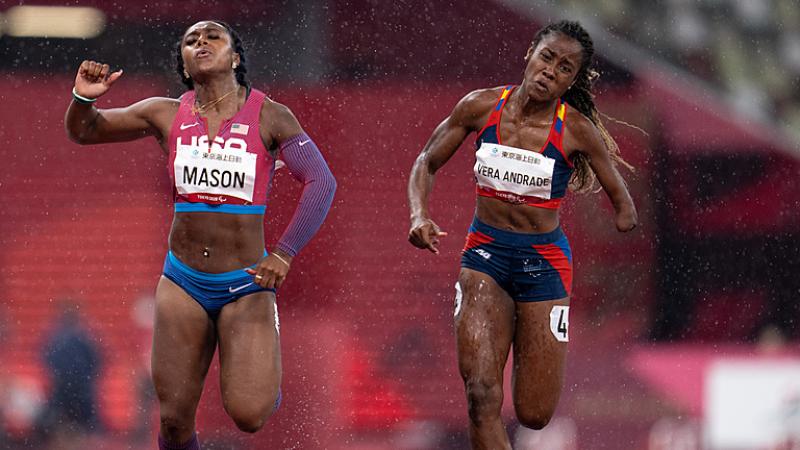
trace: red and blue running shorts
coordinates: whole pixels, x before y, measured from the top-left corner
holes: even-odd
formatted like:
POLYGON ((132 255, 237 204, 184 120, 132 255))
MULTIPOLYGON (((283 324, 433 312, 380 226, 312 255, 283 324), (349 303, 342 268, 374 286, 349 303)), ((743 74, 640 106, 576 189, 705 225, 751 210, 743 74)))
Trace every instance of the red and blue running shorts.
POLYGON ((567 238, 560 227, 548 233, 532 234, 514 232, 497 229, 482 222, 475 218, 470 228, 462 254, 461 267, 481 272, 491 276, 510 296, 513 300, 521 302, 532 302, 562 299, 571 295, 572 281, 572 258, 571 251, 567 238))

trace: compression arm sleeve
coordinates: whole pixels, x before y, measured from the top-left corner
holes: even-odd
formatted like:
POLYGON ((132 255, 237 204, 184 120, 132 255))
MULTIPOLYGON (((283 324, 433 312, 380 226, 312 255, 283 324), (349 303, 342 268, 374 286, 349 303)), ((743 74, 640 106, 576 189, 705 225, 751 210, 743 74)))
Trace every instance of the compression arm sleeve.
POLYGON ((277 243, 277 248, 292 256, 296 255, 307 243, 320 227, 328 212, 333 199, 336 188, 336 182, 323 157, 316 145, 304 132, 282 142, 280 146, 281 159, 283 160, 295 179, 303 183, 304 187, 297 207, 289 224, 277 243))

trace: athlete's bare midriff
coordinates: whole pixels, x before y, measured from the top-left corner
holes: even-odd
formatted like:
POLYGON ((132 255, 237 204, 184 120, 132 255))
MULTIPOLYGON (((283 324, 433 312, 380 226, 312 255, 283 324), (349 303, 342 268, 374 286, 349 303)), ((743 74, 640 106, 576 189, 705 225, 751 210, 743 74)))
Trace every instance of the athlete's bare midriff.
POLYGON ((263 227, 264 216, 259 214, 225 214, 209 212, 175 212, 169 239, 169 248, 179 260, 196 270, 208 273, 222 273, 253 265, 263 257, 265 249, 263 227))
POLYGON ((558 210, 535 207, 527 205, 516 205, 494 198, 477 196, 476 217, 482 222, 499 229, 524 233, 547 233, 557 228, 559 224, 558 210))

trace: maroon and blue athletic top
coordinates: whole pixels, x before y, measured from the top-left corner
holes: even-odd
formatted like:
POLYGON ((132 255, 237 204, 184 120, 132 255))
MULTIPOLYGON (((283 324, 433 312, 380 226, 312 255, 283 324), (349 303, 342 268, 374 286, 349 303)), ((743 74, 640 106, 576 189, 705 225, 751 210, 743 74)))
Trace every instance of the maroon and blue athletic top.
POLYGON ((276 167, 276 156, 280 157, 294 177, 305 185, 298 207, 287 229, 276 246, 294 256, 310 239, 320 226, 327 214, 336 188, 336 182, 319 150, 305 132, 282 141, 278 154, 274 156, 264 146, 260 133, 260 114, 267 95, 252 88, 243 106, 233 117, 223 122, 216 136, 210 138, 206 119, 193 111, 195 91, 188 91, 181 96, 179 108, 172 125, 169 140, 169 172, 173 187, 175 212, 211 212, 231 214, 264 214, 267 200, 276 167))
POLYGON ((192 89, 181 96, 181 103, 172 125, 169 147, 170 151, 169 170, 174 190, 175 211, 180 212, 205 211, 238 214, 264 214, 267 196, 275 168, 275 160, 265 148, 259 132, 260 113, 266 94, 253 89, 242 107, 232 118, 222 123, 216 136, 209 138, 207 120, 191 110, 195 102, 195 93, 192 89))

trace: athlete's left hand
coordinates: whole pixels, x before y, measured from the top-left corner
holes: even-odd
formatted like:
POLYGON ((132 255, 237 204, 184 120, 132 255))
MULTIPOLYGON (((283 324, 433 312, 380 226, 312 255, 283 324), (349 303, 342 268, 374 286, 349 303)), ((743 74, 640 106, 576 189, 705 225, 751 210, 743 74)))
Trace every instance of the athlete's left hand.
POLYGON ((279 250, 275 250, 260 261, 254 269, 245 269, 248 273, 254 276, 254 282, 263 288, 280 288, 288 273, 293 257, 279 250))
POLYGON ((625 232, 633 230, 638 224, 638 214, 634 208, 626 208, 619 211, 615 214, 615 221, 617 229, 621 232, 625 232))

